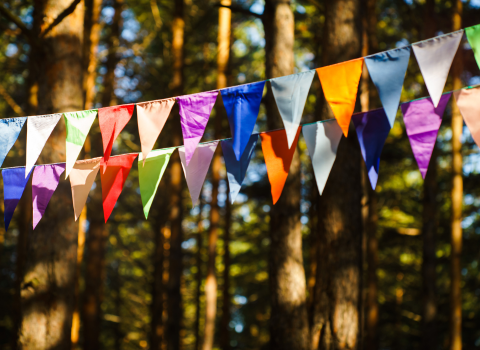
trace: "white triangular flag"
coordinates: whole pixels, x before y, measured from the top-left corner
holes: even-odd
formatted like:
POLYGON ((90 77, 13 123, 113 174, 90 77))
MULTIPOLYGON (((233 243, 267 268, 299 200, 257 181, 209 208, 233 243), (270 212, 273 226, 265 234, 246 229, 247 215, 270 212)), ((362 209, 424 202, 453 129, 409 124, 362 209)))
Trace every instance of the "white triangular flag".
POLYGON ((27 124, 26 161, 25 176, 26 178, 34 166, 47 140, 63 114, 56 114, 27 117, 27 124))
POLYGON ((270 79, 271 84, 274 97, 285 127, 288 143, 288 147, 291 148, 296 136, 310 88, 315 74, 315 70, 303 72, 278 78, 270 79))
POLYGON ((311 158, 314 172, 317 184, 320 194, 322 194, 336 157, 337 149, 343 133, 336 120, 328 120, 330 121, 320 122, 303 126, 302 130, 309 154, 311 158))
POLYGON ((427 88, 435 107, 437 107, 439 102, 454 58, 464 33, 463 28, 462 30, 428 40, 417 43, 412 45, 413 49, 427 88))
POLYGON ((187 184, 194 207, 197 204, 208 170, 219 141, 215 141, 204 144, 199 144, 196 149, 187 167, 186 164, 185 149, 183 146, 178 149, 187 184))

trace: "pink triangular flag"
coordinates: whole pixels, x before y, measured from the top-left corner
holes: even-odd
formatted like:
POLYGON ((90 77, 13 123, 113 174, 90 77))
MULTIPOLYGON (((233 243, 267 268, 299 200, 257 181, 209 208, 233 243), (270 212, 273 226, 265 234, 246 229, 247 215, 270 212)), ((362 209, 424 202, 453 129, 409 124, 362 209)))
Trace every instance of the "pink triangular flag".
POLYGON ((462 90, 454 92, 455 99, 465 122, 476 144, 480 147, 480 103, 479 105, 480 97, 480 87, 475 89, 470 89, 462 90))

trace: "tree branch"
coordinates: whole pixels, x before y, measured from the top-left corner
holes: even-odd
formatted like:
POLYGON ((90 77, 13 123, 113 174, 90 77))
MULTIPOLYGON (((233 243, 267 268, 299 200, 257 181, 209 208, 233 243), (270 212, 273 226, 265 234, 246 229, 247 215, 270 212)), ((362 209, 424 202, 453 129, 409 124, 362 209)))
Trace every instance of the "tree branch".
POLYGON ((13 13, 8 9, 1 3, 0 4, 0 13, 7 19, 11 22, 15 24, 28 39, 32 42, 36 43, 38 41, 37 40, 32 31, 29 29, 27 27, 20 18, 13 13))
POLYGON ((44 38, 53 28, 59 24, 68 16, 75 11, 75 10, 77 6, 81 1, 82 0, 73 0, 69 7, 68 7, 61 13, 59 15, 40 35, 40 38, 44 38))
POLYGON ((255 17, 260 19, 264 18, 262 14, 255 13, 246 8, 236 5, 224 5, 220 3, 215 4, 216 7, 221 7, 230 9, 233 12, 240 13, 255 17))
POLYGON ((0 85, 0 95, 3 96, 3 97, 8 104, 14 111, 17 115, 21 116, 25 116, 25 114, 21 107, 17 104, 14 100, 3 87, 3 86, 0 85))

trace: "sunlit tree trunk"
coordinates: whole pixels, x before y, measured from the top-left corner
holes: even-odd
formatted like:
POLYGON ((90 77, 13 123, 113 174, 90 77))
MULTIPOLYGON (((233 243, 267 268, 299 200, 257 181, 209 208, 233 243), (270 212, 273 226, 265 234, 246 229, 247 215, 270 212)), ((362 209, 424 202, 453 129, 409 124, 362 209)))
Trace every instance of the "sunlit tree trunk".
POLYGON ((201 344, 200 326, 201 308, 201 287, 203 278, 202 275, 203 259, 202 261, 203 239, 204 230, 203 225, 203 201, 200 196, 199 213, 197 225, 197 235, 196 240, 197 250, 195 259, 197 268, 197 272, 195 277, 196 281, 195 300, 195 307, 196 305, 195 314, 194 330, 195 338, 195 350, 200 350, 201 344))
POLYGON ((231 218, 231 205, 229 200, 227 198, 225 212, 225 220, 224 241, 225 251, 223 259, 224 264, 223 281, 224 279, 223 290, 223 295, 222 316, 220 328, 220 345, 222 350, 230 350, 230 345, 229 324, 231 320, 231 297, 229 289, 230 289, 230 252, 231 218))

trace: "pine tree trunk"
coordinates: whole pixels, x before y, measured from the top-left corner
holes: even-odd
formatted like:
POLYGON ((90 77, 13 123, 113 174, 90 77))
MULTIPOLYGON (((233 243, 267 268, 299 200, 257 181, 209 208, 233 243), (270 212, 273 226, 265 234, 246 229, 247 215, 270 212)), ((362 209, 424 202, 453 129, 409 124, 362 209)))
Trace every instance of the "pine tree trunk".
POLYGON ((231 205, 229 200, 227 198, 225 212, 225 220, 224 243, 225 251, 223 259, 224 264, 223 281, 224 279, 223 290, 223 296, 222 315, 220 329, 220 346, 222 350, 230 350, 229 324, 231 320, 231 297, 229 289, 230 289, 230 249, 231 211, 231 205))
POLYGON ((196 261, 197 270, 196 277, 195 306, 196 306, 195 313, 194 333, 195 337, 195 350, 200 350, 201 344, 200 327, 201 305, 201 287, 203 278, 202 277, 202 271, 203 263, 202 259, 203 241, 204 228, 203 227, 203 202, 202 197, 200 197, 199 212, 197 227, 198 232, 197 233, 196 246, 197 244, 196 261))

